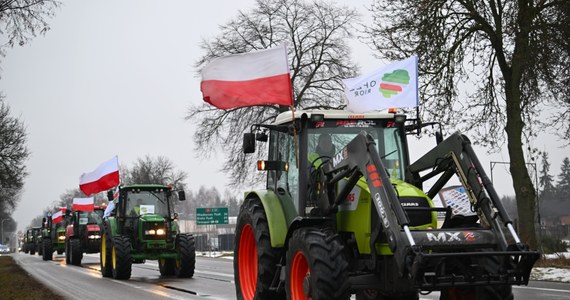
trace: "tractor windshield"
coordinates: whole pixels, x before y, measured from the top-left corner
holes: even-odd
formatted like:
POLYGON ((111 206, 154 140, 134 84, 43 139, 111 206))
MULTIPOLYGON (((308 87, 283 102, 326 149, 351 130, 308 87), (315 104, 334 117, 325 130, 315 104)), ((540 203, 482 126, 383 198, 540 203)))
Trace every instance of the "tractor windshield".
POLYGON ((404 172, 404 154, 401 135, 398 127, 387 127, 377 121, 367 121, 356 123, 348 123, 341 125, 344 121, 337 121, 341 126, 330 128, 319 128, 309 129, 308 136, 308 158, 311 164, 319 164, 331 158, 340 151, 362 131, 365 131, 372 136, 377 146, 377 150, 390 177, 403 180, 404 172))
POLYGON ((100 224, 102 223, 101 214, 96 211, 91 212, 87 212, 81 211, 78 216, 78 221, 79 225, 94 224, 100 224))
POLYGON ((163 216, 168 217, 167 195, 164 191, 159 192, 155 191, 142 191, 138 192, 133 192, 128 194, 126 211, 128 216, 134 217, 147 214, 155 214, 163 216))
MULTIPOLYGON (((339 152, 363 130, 372 136, 377 146, 377 150, 390 177, 404 180, 405 153, 401 129, 394 126, 394 122, 387 120, 344 120, 327 120, 310 125, 307 132, 307 149, 299 149, 299 157, 305 157, 311 166, 318 166, 339 152)), ((296 161, 294 136, 289 132, 271 131, 269 154, 269 160, 283 161, 288 163, 288 171, 268 171, 267 187, 274 190, 283 197, 291 197, 294 204, 298 203, 299 172, 296 161)))

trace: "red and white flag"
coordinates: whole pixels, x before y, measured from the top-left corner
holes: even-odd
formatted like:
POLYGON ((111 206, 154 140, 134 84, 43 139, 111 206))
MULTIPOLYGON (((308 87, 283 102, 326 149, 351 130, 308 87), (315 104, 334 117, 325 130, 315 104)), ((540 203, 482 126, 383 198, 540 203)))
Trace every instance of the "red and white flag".
POLYGON ((52 221, 55 225, 63 220, 63 212, 60 210, 57 211, 57 212, 52 215, 52 221))
POLYGON ((268 104, 275 104, 289 106, 293 106, 292 86, 289 71, 286 46, 283 44, 277 47, 251 52, 219 57, 211 61, 202 71, 201 89, 204 101, 220 109, 225 109, 268 104))
POLYGON ((75 198, 73 199, 72 208, 73 211, 85 211, 87 212, 94 211, 94 200, 93 196, 88 198, 75 198))
POLYGON ((80 189, 85 195, 89 196, 95 193, 107 190, 116 186, 119 184, 119 170, 118 157, 116 156, 110 160, 105 162, 99 166, 93 171, 89 173, 83 173, 80 177, 80 184, 79 182, 80 189))

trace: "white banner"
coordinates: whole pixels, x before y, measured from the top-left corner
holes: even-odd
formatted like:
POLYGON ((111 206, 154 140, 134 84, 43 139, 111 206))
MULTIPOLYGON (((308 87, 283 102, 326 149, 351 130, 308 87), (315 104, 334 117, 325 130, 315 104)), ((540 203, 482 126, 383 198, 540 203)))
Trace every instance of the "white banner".
POLYGON ((347 99, 347 110, 358 113, 362 113, 370 111, 401 107, 415 107, 419 105, 418 86, 418 79, 417 70, 418 60, 417 56, 413 56, 405 60, 394 62, 379 69, 370 74, 363 76, 354 78, 344 79, 345 91, 347 99))

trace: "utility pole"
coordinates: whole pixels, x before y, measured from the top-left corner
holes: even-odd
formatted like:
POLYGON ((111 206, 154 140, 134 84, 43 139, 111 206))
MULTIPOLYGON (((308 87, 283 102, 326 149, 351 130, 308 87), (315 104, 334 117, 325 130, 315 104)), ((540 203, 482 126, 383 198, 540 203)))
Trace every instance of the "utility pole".
POLYGON ((4 242, 4 230, 3 225, 6 220, 9 220, 9 218, 6 218, 1 220, 1 237, 0 244, 3 244, 4 242))

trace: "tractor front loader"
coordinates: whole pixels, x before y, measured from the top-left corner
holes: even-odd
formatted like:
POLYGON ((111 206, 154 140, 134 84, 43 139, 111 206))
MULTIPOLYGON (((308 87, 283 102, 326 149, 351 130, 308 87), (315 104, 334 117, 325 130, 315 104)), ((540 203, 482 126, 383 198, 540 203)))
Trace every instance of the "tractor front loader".
POLYGON ((520 241, 509 217, 465 136, 455 133, 444 141, 438 138, 438 144, 417 161, 410 164, 406 135, 424 125, 403 115, 392 113, 353 114, 345 111, 302 111, 281 113, 272 124, 260 124, 252 127, 252 132, 244 134, 244 153, 254 153, 256 142, 268 142, 268 159, 258 161, 258 169, 267 172, 266 190, 247 191, 237 219, 234 262, 237 299, 349 299, 352 293, 359 300, 390 299, 418 299, 421 292, 441 291, 441 299, 512 299, 512 285, 527 284, 532 266, 539 256, 520 241), (443 207, 436 207, 433 200, 437 195, 442 199, 443 207), (427 191, 422 190, 428 179, 436 183, 427 191), (452 177, 460 183, 460 187, 450 186, 452 177), (438 221, 438 214, 446 216, 438 221))

